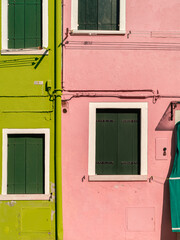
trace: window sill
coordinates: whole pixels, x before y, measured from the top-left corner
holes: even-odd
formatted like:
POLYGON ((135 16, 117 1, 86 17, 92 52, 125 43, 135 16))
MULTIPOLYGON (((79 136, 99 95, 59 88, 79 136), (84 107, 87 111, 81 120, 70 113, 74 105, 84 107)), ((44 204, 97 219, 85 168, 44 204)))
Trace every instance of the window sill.
POLYGON ((89 177, 89 181, 147 181, 147 175, 90 175, 89 177))
POLYGON ((106 30, 108 31, 100 30, 71 30, 70 34, 71 33, 73 35, 125 35, 126 33, 126 31, 124 30, 116 31, 106 30))
POLYGON ((48 55, 48 50, 46 49, 40 49, 42 50, 36 49, 8 49, 4 50, 5 49, 1 50, 1 55, 48 55))
POLYGON ((51 196, 50 194, 8 194, 6 195, 0 195, 0 201, 15 200, 50 200, 51 196))

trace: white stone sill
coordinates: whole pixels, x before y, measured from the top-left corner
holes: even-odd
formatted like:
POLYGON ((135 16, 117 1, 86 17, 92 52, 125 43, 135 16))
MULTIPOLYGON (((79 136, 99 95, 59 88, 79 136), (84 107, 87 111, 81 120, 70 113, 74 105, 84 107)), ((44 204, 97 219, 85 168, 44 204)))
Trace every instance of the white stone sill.
POLYGON ((125 35, 126 33, 127 32, 122 30, 120 31, 112 31, 96 30, 72 30, 69 32, 73 35, 125 35))
POLYGON ((49 194, 9 194, 5 195, 0 195, 0 201, 17 200, 28 200, 26 201, 31 200, 50 200, 51 195, 49 194))
POLYGON ((43 54, 48 55, 49 51, 48 53, 48 50, 44 49, 39 50, 37 49, 11 49, 3 50, 2 48, 1 53, 1 55, 45 55, 43 54))
POLYGON ((148 178, 147 175, 89 175, 89 181, 147 181, 148 178))

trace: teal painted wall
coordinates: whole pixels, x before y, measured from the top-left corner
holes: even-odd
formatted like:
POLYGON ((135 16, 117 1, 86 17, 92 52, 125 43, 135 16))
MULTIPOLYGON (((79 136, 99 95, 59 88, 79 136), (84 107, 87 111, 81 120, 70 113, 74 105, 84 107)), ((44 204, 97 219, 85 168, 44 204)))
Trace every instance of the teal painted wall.
MULTIPOLYGON (((0 201, 0 239, 13 240, 26 240, 55 239, 56 232, 55 213, 55 195, 54 191, 55 185, 55 176, 54 171, 55 167, 54 154, 54 140, 55 136, 54 125, 55 114, 54 107, 54 101, 51 100, 46 90, 46 81, 50 80, 52 85, 52 90, 54 90, 54 22, 54 1, 49 0, 49 50, 48 55, 44 56, 40 55, 0 55, 0 77, 1 81, 0 92, 0 146, 2 146, 2 128, 50 128, 50 190, 53 194, 51 201, 0 201), (37 85, 33 83, 36 81, 43 81, 43 85, 37 85)), ((2 190, 2 147, 0 147, 0 193, 2 190)))

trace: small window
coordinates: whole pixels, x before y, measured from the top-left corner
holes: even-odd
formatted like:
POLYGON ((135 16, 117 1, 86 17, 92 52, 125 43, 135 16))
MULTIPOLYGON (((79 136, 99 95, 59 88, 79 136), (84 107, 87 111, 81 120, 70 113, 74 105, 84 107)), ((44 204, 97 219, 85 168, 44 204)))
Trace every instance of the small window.
POLYGON ((2 50, 8 50, 11 52, 16 49, 30 49, 39 50, 47 46, 48 11, 47 2, 49 0, 2 0, 2 50))
POLYGON ((35 130, 30 130, 4 129, 3 132, 3 177, 2 194, 5 195, 38 195, 49 194, 49 129, 35 130))
POLYGON ((72 18, 71 27, 72 33, 86 33, 109 34, 120 34, 120 33, 124 34, 125 32, 125 0, 100 0, 102 1, 96 0, 72 0, 72 18))
POLYGON ((147 176, 147 103, 90 103, 90 126, 89 157, 89 180, 146 180, 147 176))

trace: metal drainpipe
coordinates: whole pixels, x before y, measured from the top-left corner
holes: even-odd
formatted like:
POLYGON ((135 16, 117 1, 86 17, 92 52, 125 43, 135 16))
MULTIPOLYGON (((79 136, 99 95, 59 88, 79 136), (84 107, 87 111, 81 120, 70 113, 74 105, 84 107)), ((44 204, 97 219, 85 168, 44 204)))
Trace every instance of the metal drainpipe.
POLYGON ((61 20, 62 22, 61 15, 61 0, 55 0, 54 3, 54 25, 55 23, 54 32, 54 75, 55 81, 54 79, 55 85, 55 173, 56 195, 56 240, 62 240, 63 238, 62 216, 62 191, 61 164, 61 46, 59 45, 61 42, 61 20))

